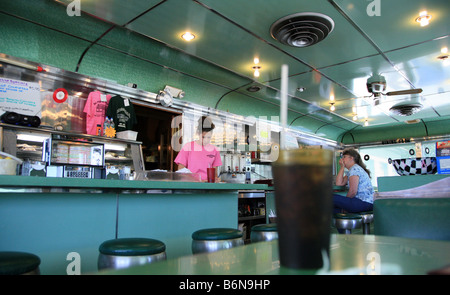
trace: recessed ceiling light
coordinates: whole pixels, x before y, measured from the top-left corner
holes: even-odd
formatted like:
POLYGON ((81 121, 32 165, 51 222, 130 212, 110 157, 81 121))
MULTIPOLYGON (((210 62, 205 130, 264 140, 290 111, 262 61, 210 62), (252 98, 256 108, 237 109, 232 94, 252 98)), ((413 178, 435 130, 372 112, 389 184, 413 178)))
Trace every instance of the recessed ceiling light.
POLYGON ((304 87, 298 87, 296 90, 299 92, 303 92, 307 89, 304 87))
POLYGON ((256 85, 253 85, 249 87, 248 86, 247 91, 252 92, 257 92, 262 89, 260 88, 262 87, 260 87, 256 85))
POLYGON ((190 32, 186 32, 180 36, 186 41, 190 41, 194 39, 195 37, 195 35, 190 32))
POLYGON ((419 17, 416 18, 416 22, 420 23, 420 24, 422 27, 428 25, 431 18, 431 15, 428 15, 427 11, 422 11, 421 13, 420 11, 419 17))

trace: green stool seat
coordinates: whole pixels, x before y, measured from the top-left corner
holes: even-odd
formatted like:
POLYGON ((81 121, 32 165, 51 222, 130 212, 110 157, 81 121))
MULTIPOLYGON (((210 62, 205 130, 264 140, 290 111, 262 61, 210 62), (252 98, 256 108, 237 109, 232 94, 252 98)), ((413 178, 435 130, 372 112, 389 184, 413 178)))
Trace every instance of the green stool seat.
POLYGON ((105 241, 99 246, 98 269, 112 268, 116 269, 125 268, 135 265, 150 263, 166 259, 166 253, 165 251, 166 247, 164 243, 158 240, 146 238, 120 238, 105 241))
POLYGON ((251 228, 251 232, 250 237, 251 242, 270 241, 276 239, 278 239, 278 235, 277 226, 274 222, 270 224, 263 224, 255 225, 251 228))
POLYGON ((39 266, 41 262, 40 258, 33 254, 24 252, 2 251, 0 254, 0 275, 10 275, 33 274, 40 274, 39 266))
POLYGON ((108 255, 126 256, 149 255, 160 253, 165 251, 165 244, 158 240, 146 238, 123 238, 119 239, 114 239, 106 241, 101 244, 99 248, 100 253, 108 255))
POLYGON ((335 213, 333 216, 333 222, 335 226, 340 232, 342 231, 346 234, 351 234, 351 230, 357 228, 361 227, 362 222, 362 218, 361 215, 352 213, 335 213))
POLYGON ((242 237, 242 232, 236 229, 228 228, 210 228, 208 229, 204 229, 196 231, 192 234, 192 239, 197 240, 222 240, 240 238, 242 237))
POLYGON ((224 249, 235 247, 244 244, 242 232, 236 229, 230 228, 210 228, 206 229, 202 229, 194 232, 192 235, 193 242, 192 243, 192 250, 193 254, 207 252, 212 252, 224 249))

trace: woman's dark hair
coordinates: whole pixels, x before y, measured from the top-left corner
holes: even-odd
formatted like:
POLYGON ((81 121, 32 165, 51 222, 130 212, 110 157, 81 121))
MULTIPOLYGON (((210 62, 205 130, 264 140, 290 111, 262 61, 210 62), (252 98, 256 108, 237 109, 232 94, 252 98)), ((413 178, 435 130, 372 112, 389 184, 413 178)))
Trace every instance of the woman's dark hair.
POLYGON ((351 148, 347 148, 341 153, 344 155, 348 155, 354 158, 355 163, 362 167, 366 172, 368 175, 371 179, 370 170, 368 170, 365 164, 364 164, 360 155, 355 149, 351 148))
POLYGON ((215 126, 210 118, 206 116, 202 116, 198 121, 198 132, 200 133, 204 132, 208 132, 212 131, 215 127, 215 126))

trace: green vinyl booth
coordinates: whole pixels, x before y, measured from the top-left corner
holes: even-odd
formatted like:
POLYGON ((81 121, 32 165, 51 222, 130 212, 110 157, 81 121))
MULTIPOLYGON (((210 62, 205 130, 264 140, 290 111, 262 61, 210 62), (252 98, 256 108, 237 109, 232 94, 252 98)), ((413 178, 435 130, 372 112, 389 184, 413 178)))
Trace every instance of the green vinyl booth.
POLYGON ((410 238, 438 240, 445 240, 450 241, 450 198, 389 198, 387 199, 376 199, 374 202, 374 234, 379 235, 394 236, 410 238))

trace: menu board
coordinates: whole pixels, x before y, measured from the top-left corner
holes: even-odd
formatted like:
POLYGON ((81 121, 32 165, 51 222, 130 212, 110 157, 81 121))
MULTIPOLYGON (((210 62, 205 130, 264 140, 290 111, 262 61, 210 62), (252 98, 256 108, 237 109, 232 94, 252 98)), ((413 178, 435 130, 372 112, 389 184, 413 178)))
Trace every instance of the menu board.
POLYGON ((40 87, 39 83, 16 80, 5 78, 0 78, 0 114, 7 112, 15 112, 23 115, 36 116, 40 117, 41 105, 40 87))
POLYGON ((52 145, 51 164, 67 164, 74 165, 103 166, 103 157, 104 149, 103 144, 80 143, 65 141, 61 141, 53 140, 52 145))
POLYGON ((437 166, 438 174, 450 174, 450 141, 439 141, 437 142, 436 143, 436 152, 437 166))
POLYGON ((436 156, 439 157, 450 156, 450 141, 440 141, 436 142, 436 156))

